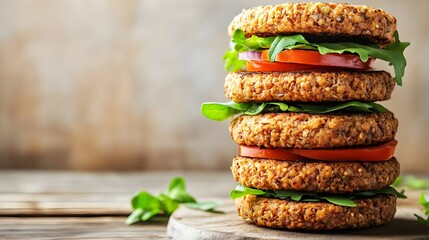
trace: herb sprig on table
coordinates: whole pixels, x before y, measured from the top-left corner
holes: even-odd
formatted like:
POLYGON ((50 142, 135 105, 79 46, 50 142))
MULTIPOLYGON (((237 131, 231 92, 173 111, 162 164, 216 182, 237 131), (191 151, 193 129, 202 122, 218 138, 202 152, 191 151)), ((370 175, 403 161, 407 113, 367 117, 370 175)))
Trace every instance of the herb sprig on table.
MULTIPOLYGON (((392 185, 397 186, 404 186, 410 189, 417 190, 422 190, 429 189, 429 181, 425 179, 417 177, 413 175, 408 175, 404 177, 403 176, 399 176, 392 185)), ((429 195, 428 197, 424 194, 426 193, 421 193, 419 200, 419 202, 424 208, 423 212, 426 216, 426 219, 416 214, 413 215, 417 218, 418 222, 422 224, 429 225, 429 195)))
POLYGON ((424 193, 421 193, 419 201, 420 203, 424 208, 423 212, 426 216, 426 219, 416 214, 413 215, 417 218, 417 220, 418 222, 422 224, 429 225, 429 202, 424 193))
POLYGON ((155 196, 145 191, 140 191, 134 195, 131 201, 133 211, 127 218, 125 223, 129 225, 143 221, 147 221, 157 215, 163 215, 170 216, 182 203, 189 208, 205 211, 213 212, 216 207, 220 206, 219 202, 208 201, 204 202, 197 202, 195 198, 186 191, 185 179, 181 177, 177 177, 172 179, 169 185, 167 192, 159 194, 155 196))

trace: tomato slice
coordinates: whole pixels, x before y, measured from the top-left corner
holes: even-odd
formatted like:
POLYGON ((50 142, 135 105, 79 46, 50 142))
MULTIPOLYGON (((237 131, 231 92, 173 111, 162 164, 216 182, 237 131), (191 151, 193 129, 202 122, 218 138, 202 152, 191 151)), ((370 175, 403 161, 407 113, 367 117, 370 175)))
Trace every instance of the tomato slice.
MULTIPOLYGON (((353 69, 366 70, 371 69, 371 65, 374 60, 373 58, 369 58, 367 62, 363 62, 358 55, 350 54, 341 54, 331 53, 323 55, 317 51, 293 49, 295 50, 284 50, 278 54, 275 60, 276 62, 291 63, 311 65, 336 67, 353 69)), ((262 53, 262 61, 269 61, 268 50, 264 50, 262 53)))
POLYGON ((260 61, 252 60, 246 62, 246 69, 247 71, 258 72, 268 72, 289 71, 315 71, 313 70, 327 71, 338 70, 338 68, 332 67, 319 66, 311 65, 300 64, 290 63, 282 63, 278 62, 260 61))
POLYGON ((320 149, 295 149, 277 148, 271 149, 252 146, 239 145, 239 155, 246 157, 263 158, 270 159, 291 161, 296 160, 313 160, 336 161, 385 161, 390 159, 394 154, 397 143, 396 139, 384 144, 376 146, 361 147, 355 148, 320 149))

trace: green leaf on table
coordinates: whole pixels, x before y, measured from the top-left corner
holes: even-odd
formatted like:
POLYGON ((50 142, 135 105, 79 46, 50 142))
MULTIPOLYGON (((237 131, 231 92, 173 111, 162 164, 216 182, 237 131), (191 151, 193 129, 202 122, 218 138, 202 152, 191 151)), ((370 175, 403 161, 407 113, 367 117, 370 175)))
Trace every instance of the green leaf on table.
POLYGON ((141 218, 143 214, 144 210, 139 208, 140 209, 135 209, 128 217, 125 222, 128 225, 130 225, 138 222, 141 221, 141 218))
POLYGON ((161 208, 166 213, 164 214, 171 215, 179 206, 179 202, 171 198, 167 195, 163 193, 160 193, 158 196, 159 202, 160 200, 161 208))
POLYGON ((142 191, 135 195, 132 199, 132 208, 135 209, 141 209, 145 210, 150 209, 159 209, 160 207, 160 203, 158 199, 149 193, 144 191, 142 191))
POLYGON ((419 200, 420 203, 424 208, 423 212, 426 216, 427 214, 426 219, 416 214, 413 215, 417 218, 417 220, 418 222, 422 224, 429 225, 429 202, 424 193, 421 193, 419 200))
POLYGON ((420 216, 416 214, 413 215, 417 218, 417 220, 418 222, 425 225, 429 225, 429 214, 426 219, 425 219, 420 216))
POLYGON ((421 193, 419 200, 420 204, 424 207, 424 214, 429 214, 429 202, 424 193, 421 193))
POLYGON ((184 178, 179 177, 172 180, 169 186, 167 194, 170 198, 180 203, 195 202, 197 201, 186 191, 185 182, 184 178))
POLYGON ((156 196, 144 191, 140 191, 134 195, 131 201, 131 205, 133 210, 126 220, 125 223, 129 225, 142 221, 148 221, 153 217, 159 215, 169 216, 178 208, 180 204, 187 204, 196 209, 214 212, 213 209, 221 204, 220 203, 210 202, 197 202, 186 190, 185 178, 178 177, 171 180, 168 189, 166 193, 161 193, 156 196))

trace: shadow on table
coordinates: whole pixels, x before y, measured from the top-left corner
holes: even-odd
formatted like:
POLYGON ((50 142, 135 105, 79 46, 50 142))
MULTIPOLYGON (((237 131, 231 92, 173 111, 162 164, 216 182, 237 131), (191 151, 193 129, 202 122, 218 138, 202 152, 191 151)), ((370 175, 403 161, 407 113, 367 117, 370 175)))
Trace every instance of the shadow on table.
POLYGON ((336 236, 354 236, 358 235, 363 237, 365 236, 369 236, 373 237, 377 236, 383 238, 397 238, 403 236, 409 238, 414 236, 420 239, 429 239, 429 225, 424 225, 417 222, 417 220, 409 219, 397 218, 392 221, 392 223, 383 226, 365 229, 364 230, 340 231, 335 233, 336 236))

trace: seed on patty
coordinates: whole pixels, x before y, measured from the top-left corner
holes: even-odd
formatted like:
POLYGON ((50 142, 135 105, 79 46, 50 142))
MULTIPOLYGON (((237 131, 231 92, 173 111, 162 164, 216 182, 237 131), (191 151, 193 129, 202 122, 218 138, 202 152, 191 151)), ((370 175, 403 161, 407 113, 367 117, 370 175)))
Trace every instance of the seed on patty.
POLYGON ((396 197, 388 195, 380 195, 369 198, 363 198, 355 201, 357 205, 356 207, 345 207, 323 202, 300 202, 277 199, 267 198, 250 195, 236 200, 236 206, 239 214, 246 222, 260 226, 273 228, 277 228, 301 230, 322 230, 345 229, 358 229, 382 225, 392 221, 396 211, 396 197))
POLYGON ((254 115, 242 115, 232 120, 229 127, 231 136, 235 142, 241 145, 257 146, 271 148, 329 148, 357 146, 364 146, 380 144, 393 140, 397 131, 398 121, 390 111, 385 113, 365 113, 343 114, 317 114, 295 113, 269 113, 254 115))
POLYGON ((230 24, 228 29, 231 37, 235 29, 242 29, 245 33, 245 37, 251 37, 252 35, 263 36, 286 35, 299 33, 304 34, 309 41, 321 41, 340 42, 348 41, 364 43, 386 44, 394 42, 394 33, 396 29, 396 19, 385 11, 365 6, 359 6, 347 4, 327 3, 286 3, 282 4, 256 7, 244 11, 236 16, 230 24))
POLYGON ((313 192, 321 192, 339 194, 370 190, 378 190, 393 183, 400 173, 400 166, 395 157, 388 161, 372 162, 337 162, 315 161, 283 161, 267 159, 251 158, 236 156, 232 162, 231 170, 235 180, 239 183, 244 186, 266 190, 291 190, 313 192))
POLYGON ((226 96, 236 102, 256 102, 279 101, 316 102, 334 102, 358 100, 361 101, 381 101, 389 99, 396 83, 389 73, 382 71, 356 72, 349 71, 327 72, 314 71, 308 72, 245 72, 241 71, 229 73, 226 78, 224 91, 226 96))

